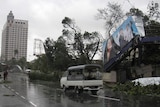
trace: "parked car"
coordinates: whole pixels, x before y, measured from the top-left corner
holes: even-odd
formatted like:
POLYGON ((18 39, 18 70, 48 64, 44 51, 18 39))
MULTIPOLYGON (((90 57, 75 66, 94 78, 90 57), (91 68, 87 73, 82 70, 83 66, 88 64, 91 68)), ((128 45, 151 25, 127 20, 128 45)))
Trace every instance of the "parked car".
POLYGON ((103 88, 103 84, 101 72, 101 66, 96 64, 88 64, 84 65, 72 66, 67 69, 67 71, 65 71, 61 79, 60 80, 60 84, 61 88, 65 91, 64 92, 69 89, 73 89, 76 93, 81 93, 86 90, 92 92, 92 94, 96 94, 99 89, 103 88))

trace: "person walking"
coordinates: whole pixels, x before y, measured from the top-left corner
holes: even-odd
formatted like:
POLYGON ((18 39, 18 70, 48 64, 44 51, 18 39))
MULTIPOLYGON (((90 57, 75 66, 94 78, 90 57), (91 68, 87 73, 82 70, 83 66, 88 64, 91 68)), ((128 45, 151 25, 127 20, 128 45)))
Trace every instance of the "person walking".
POLYGON ((6 78, 7 80, 8 72, 8 66, 6 66, 4 70, 3 77, 5 82, 6 78))

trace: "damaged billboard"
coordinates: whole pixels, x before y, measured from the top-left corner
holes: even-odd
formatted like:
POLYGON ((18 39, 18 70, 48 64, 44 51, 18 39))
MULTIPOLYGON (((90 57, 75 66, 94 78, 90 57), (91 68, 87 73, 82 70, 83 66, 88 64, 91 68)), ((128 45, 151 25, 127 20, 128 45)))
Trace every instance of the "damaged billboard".
POLYGON ((120 52, 121 49, 136 36, 144 37, 145 35, 144 31, 143 22, 141 17, 133 16, 131 16, 127 18, 118 28, 108 39, 104 41, 102 50, 103 54, 103 62, 104 64, 108 62, 111 59, 116 56, 117 53, 120 52))

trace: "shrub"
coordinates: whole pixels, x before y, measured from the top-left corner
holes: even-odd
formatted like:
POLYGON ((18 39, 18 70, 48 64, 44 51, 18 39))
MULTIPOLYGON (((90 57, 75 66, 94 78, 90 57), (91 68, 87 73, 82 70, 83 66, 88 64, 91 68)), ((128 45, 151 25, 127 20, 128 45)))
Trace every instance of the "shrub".
POLYGON ((51 81, 59 81, 61 73, 55 72, 51 74, 52 73, 48 74, 40 72, 32 72, 28 74, 31 81, 32 80, 38 80, 51 81))
POLYGON ((141 86, 139 82, 138 84, 133 82, 132 82, 128 82, 124 84, 118 84, 115 88, 114 86, 113 91, 116 91, 123 92, 129 95, 152 95, 155 96, 153 95, 160 96, 160 85, 154 85, 156 84, 153 85, 141 86))

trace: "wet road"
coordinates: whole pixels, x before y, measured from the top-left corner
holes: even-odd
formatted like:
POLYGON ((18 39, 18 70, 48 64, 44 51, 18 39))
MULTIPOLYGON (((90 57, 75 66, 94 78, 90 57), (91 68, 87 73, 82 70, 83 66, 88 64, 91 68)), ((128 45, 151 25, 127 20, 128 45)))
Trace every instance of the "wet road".
MULTIPOLYGON (((6 85, 5 86, 9 91, 10 89, 10 93, 14 94, 14 96, 10 96, 8 97, 19 99, 15 101, 9 101, 13 103, 14 107, 129 107, 149 107, 154 105, 154 107, 159 107, 160 105, 160 99, 149 99, 142 101, 137 100, 136 98, 134 99, 129 99, 129 98, 125 96, 121 97, 122 96, 117 97, 118 96, 114 93, 109 92, 105 91, 105 93, 102 90, 101 96, 94 96, 89 92, 85 92, 82 94, 78 95, 71 91, 70 91, 66 93, 62 92, 62 91, 59 87, 59 83, 38 82, 30 82, 28 79, 27 75, 22 73, 10 73, 9 76, 8 80, 12 81, 13 82, 6 85), (24 103, 23 106, 17 106, 21 104, 24 103), (105 94, 105 96, 108 95, 107 97, 104 97, 104 94, 105 94), (116 100, 115 96, 116 97, 118 98, 116 100)), ((13 106, 1 106, 1 104, 0 103, 0 107, 13 107, 13 106)))
POLYGON ((92 95, 88 92, 84 93, 80 95, 75 94, 74 92, 70 91, 66 93, 62 92, 63 91, 59 88, 59 84, 57 83, 50 83, 46 84, 46 83, 33 82, 29 82, 28 79, 27 75, 22 73, 10 73, 8 79, 13 82, 11 83, 6 85, 6 89, 7 88, 11 91, 17 96, 19 97, 19 100, 21 100, 27 104, 28 102, 28 107, 32 107, 30 106, 37 107, 106 107, 106 105, 103 99, 101 98, 97 98, 97 96, 90 96, 92 95), (46 85, 43 85, 44 84, 46 85))

